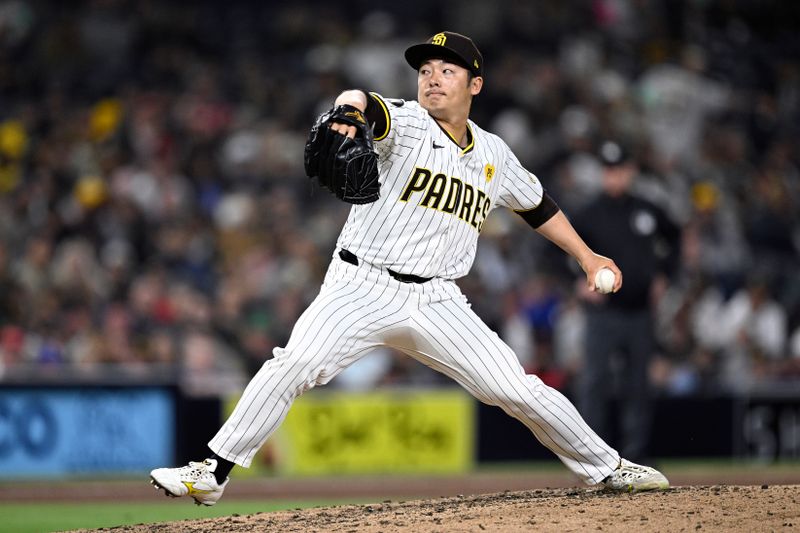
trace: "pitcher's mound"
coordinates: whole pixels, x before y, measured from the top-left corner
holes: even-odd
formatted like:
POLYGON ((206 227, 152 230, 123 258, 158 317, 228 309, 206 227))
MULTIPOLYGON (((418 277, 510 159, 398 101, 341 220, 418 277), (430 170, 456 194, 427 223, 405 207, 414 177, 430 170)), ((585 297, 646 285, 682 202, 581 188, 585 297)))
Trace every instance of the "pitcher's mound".
POLYGON ((238 532, 321 532, 362 533, 402 531, 418 533, 551 531, 555 532, 620 531, 728 532, 735 531, 800 531, 800 485, 761 486, 715 486, 677 487, 664 491, 633 494, 616 494, 594 489, 548 489, 400 502, 389 501, 368 505, 353 505, 175 522, 114 528, 114 532, 200 532, 215 531, 238 532))

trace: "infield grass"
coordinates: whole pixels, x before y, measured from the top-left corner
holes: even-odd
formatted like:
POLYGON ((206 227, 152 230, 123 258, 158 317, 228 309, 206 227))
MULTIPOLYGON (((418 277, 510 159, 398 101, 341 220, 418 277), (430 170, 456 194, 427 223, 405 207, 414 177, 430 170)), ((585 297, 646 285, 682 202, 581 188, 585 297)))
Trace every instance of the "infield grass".
MULTIPOLYGON (((71 503, 30 503, 0 504, 0 533, 38 533, 79 529, 89 529, 189 519, 197 519, 236 515, 244 515, 283 510, 335 505, 346 502, 324 501, 258 501, 237 500, 228 502, 221 502, 212 507, 203 507, 194 505, 189 502, 129 503, 107 503, 103 502, 71 503)), ((346 503, 355 503, 351 499, 346 503)))
MULTIPOLYGON (((152 503, 136 501, 125 503, 90 501, 77 503, 63 502, 0 503, 0 533, 46 532, 119 526, 235 515, 243 515, 292 509, 373 502, 384 499, 380 493, 361 499, 249 500, 227 499, 212 507, 197 507, 187 500, 179 501, 166 500, 152 503)), ((722 476, 726 473, 749 477, 750 483, 777 483, 800 484, 800 461, 787 461, 771 464, 725 459, 714 460, 696 459, 658 461, 654 464, 674 481, 693 475, 691 483, 714 484, 732 482, 722 476)), ((561 475, 570 480, 572 475, 557 461, 494 464, 476 469, 476 475, 491 473, 517 473, 531 476, 532 484, 536 474, 561 475)), ((64 481, 72 490, 80 490, 80 482, 64 481)), ((436 483, 437 476, 431 476, 431 482, 436 483)), ((109 484, 109 491, 115 486, 113 482, 109 484)))

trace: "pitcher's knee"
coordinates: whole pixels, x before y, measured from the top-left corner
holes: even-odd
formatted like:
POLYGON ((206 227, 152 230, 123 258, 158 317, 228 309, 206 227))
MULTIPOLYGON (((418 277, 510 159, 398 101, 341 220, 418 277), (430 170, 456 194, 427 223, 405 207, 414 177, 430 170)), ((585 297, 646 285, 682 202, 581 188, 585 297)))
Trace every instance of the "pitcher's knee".
POLYGON ((521 390, 494 390, 489 394, 487 396, 491 405, 499 406, 507 410, 510 409, 515 410, 519 407, 528 405, 532 397, 531 391, 527 389, 521 390))
POLYGON ((316 372, 323 367, 326 360, 330 358, 330 354, 317 350, 312 351, 308 350, 281 348, 275 348, 273 351, 273 359, 264 364, 272 363, 291 370, 295 372, 304 372, 308 374, 316 372))
POLYGON ((533 406, 537 404, 537 399, 547 387, 538 376, 532 375, 526 375, 520 382, 505 387, 497 386, 490 387, 485 393, 490 400, 486 403, 499 406, 505 410, 514 413, 525 412, 529 412, 533 406))
POLYGON ((296 352, 281 348, 276 348, 273 352, 275 357, 265 362, 258 373, 260 381, 268 380, 275 385, 275 389, 283 395, 293 398, 298 396, 309 390, 318 384, 324 384, 325 380, 321 378, 325 367, 320 363, 321 359, 318 354, 296 352))

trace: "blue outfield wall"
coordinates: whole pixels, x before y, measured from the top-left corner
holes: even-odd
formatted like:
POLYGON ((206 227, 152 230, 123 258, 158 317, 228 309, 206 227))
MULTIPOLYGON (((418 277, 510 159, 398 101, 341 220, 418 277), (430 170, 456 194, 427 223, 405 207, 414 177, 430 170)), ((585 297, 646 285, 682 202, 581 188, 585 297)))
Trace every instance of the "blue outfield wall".
POLYGON ((175 442, 175 399, 169 388, 33 388, 0 388, 0 478, 55 477, 109 473, 139 473, 157 464, 169 464, 174 460, 175 442))

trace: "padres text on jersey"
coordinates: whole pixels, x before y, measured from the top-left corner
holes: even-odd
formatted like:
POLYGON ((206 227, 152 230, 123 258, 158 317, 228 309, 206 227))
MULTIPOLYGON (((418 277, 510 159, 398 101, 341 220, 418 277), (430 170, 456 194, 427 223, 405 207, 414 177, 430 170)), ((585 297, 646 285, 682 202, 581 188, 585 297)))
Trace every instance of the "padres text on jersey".
POLYGON ((337 243, 338 248, 346 249, 368 263, 400 272, 426 277, 458 278, 467 274, 474 260, 479 233, 489 213, 498 205, 520 211, 536 208, 542 200, 543 190, 539 181, 521 165, 504 141, 468 121, 468 145, 463 148, 416 102, 392 101, 371 93, 386 115, 384 131, 376 131, 375 136, 382 179, 380 199, 372 204, 354 206, 337 243))

